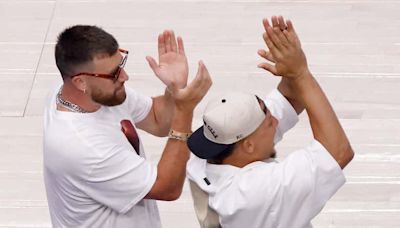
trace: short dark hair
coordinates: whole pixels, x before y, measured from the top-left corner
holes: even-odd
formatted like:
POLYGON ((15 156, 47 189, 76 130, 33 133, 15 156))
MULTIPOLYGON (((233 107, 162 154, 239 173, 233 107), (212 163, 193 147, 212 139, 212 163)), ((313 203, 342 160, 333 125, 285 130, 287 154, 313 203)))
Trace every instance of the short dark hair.
POLYGON ((55 56, 56 64, 64 80, 79 72, 75 72, 77 66, 88 63, 93 60, 96 55, 102 54, 106 54, 111 57, 118 49, 118 44, 116 40, 113 36, 97 26, 83 25, 76 25, 66 29, 59 34, 55 48, 55 56))
POLYGON ((234 150, 236 143, 234 143, 227 145, 227 146, 224 150, 215 157, 213 158, 207 159, 208 162, 215 164, 222 164, 224 160, 232 154, 234 150))

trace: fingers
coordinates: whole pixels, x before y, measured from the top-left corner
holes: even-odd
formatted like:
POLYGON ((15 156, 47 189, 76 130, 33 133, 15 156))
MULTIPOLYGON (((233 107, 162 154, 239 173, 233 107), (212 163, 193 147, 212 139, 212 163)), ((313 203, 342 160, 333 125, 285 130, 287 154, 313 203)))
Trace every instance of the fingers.
POLYGON ((198 66, 198 70, 196 75, 192 82, 189 85, 189 87, 196 88, 200 85, 202 81, 201 80, 204 76, 205 67, 204 64, 203 65, 201 61, 199 61, 198 66))
POLYGON ((278 75, 278 73, 276 67, 274 65, 267 63, 259 63, 257 67, 264 69, 268 71, 274 75, 278 75))
POLYGON ((275 63, 275 61, 272 54, 271 53, 266 51, 262 49, 261 49, 257 52, 262 58, 266 59, 271 62, 275 63))
POLYGON ((286 36, 287 33, 286 28, 287 26, 282 16, 276 17, 278 16, 272 16, 271 20, 272 26, 272 28, 267 18, 263 19, 263 24, 266 31, 263 35, 264 40, 272 54, 276 57, 281 54, 279 52, 285 51, 288 47, 290 42, 286 36))
POLYGON ((195 78, 192 82, 191 85, 196 87, 195 88, 207 87, 211 86, 211 78, 208 71, 206 67, 202 61, 199 61, 198 66, 198 71, 195 78))
POLYGON ((164 39, 164 43, 166 52, 170 52, 172 50, 171 43, 171 38, 170 34, 168 30, 165 30, 163 33, 164 39))
POLYGON ((286 22, 287 26, 287 30, 290 32, 295 32, 294 26, 293 25, 291 21, 292 20, 287 20, 286 22))
POLYGON ((268 38, 272 41, 275 47, 281 51, 283 51, 288 45, 288 40, 279 28, 268 28, 267 31, 268 38))
POLYGON ((202 61, 199 61, 198 67, 198 71, 195 77, 190 84, 186 87, 182 89, 175 89, 172 94, 173 94, 174 98, 179 101, 179 103, 188 105, 190 107, 194 108, 203 98, 206 95, 212 84, 212 82, 211 78, 207 69, 202 61))
POLYGON ((181 54, 185 55, 185 51, 184 47, 183 40, 179 35, 177 39, 178 45, 178 52, 181 54))
POLYGON ((271 19, 272 23, 274 28, 278 28, 282 31, 287 29, 287 26, 284 20, 283 16, 272 16, 271 19))
MULTIPOLYGON (((273 16, 271 17, 272 27, 274 28, 280 28, 282 31, 286 29, 287 27, 287 26, 284 20, 283 16, 273 16)), ((269 23, 267 18, 264 18, 263 21, 264 28, 266 31, 268 27, 271 27, 271 25, 269 23)))
POLYGON ((201 72, 202 76, 202 82, 200 86, 199 87, 201 91, 202 95, 202 97, 207 93, 210 88, 212 84, 212 80, 207 68, 206 68, 205 64, 201 61, 199 61, 199 68, 203 69, 202 70, 201 72))
POLYGON ((286 36, 289 41, 289 42, 294 43, 299 42, 299 40, 297 36, 296 32, 292 23, 291 20, 287 20, 286 22, 287 26, 287 31, 285 33, 286 36))
POLYGON ((280 23, 284 23, 286 27, 285 28, 284 30, 281 30, 281 33, 277 32, 276 31, 277 36, 279 36, 282 42, 283 41, 285 42, 281 43, 287 47, 290 46, 301 47, 300 41, 297 35, 293 25, 291 21, 289 20, 284 21, 283 17, 280 16, 280 23))
POLYGON ((202 71, 205 84, 206 89, 207 88, 211 88, 210 87, 212 84, 212 80, 208 70, 203 61, 199 61, 199 68, 200 66, 203 70, 202 71))
POLYGON ((266 32, 267 30, 268 29, 266 28, 271 27, 267 18, 264 18, 263 21, 263 25, 266 32))
POLYGON ((271 19, 272 24, 274 28, 277 27, 279 27, 279 22, 277 16, 272 16, 271 19))
POLYGON ((164 36, 162 32, 160 35, 159 33, 158 40, 158 50, 159 56, 160 56, 166 53, 165 45, 164 36))
POLYGON ((283 31, 287 29, 287 26, 284 20, 283 16, 278 16, 278 22, 280 30, 283 31))
POLYGON ((286 31, 287 33, 287 30, 282 30, 279 28, 273 28, 274 32, 279 39, 281 43, 284 47, 288 47, 289 45, 289 41, 287 37, 284 33, 286 31))
POLYGON ((159 55, 162 55, 168 52, 177 52, 185 54, 184 53, 184 49, 183 42, 181 37, 176 38, 173 30, 164 30, 163 33, 159 34, 158 39, 158 47, 159 55))
POLYGON ((280 43, 277 36, 275 35, 273 29, 272 31, 272 27, 267 28, 267 32, 263 34, 263 37, 266 43, 268 48, 272 54, 275 58, 275 59, 281 57, 282 55, 281 51, 283 48, 283 47, 280 43))
POLYGON ((277 48, 266 32, 264 33, 263 34, 263 38, 265 42, 266 43, 269 50, 275 55, 278 49, 277 48))
MULTIPOLYGON (((277 28, 282 31, 282 34, 276 34, 282 36, 282 38, 287 36, 287 30, 288 26, 283 17, 284 16, 272 16, 271 19, 272 27, 274 31, 277 28)), ((266 32, 268 29, 268 27, 271 27, 268 21, 268 19, 264 18, 263 20, 263 24, 266 32)), ((288 39, 287 37, 286 39, 288 39)))
POLYGON ((189 85, 188 88, 199 95, 204 96, 211 86, 212 85, 212 81, 208 71, 206 67, 202 61, 199 61, 198 71, 195 78, 189 85))
MULTIPOLYGON (((280 59, 282 57, 282 53, 281 49, 277 47, 275 43, 267 33, 264 33, 263 36, 265 43, 266 43, 269 50, 270 55, 274 57, 271 59, 275 60, 273 61, 274 63, 276 59, 280 59)), ((267 29, 269 30, 273 28, 271 27, 267 29)))
POLYGON ((299 39, 290 20, 286 20, 286 23, 282 16, 272 16, 270 22, 272 26, 269 24, 268 20, 264 19, 263 24, 266 31, 263 35, 264 40, 268 47, 269 51, 259 50, 258 54, 270 62, 259 63, 258 67, 266 70, 275 75, 288 77, 298 75, 299 69, 307 68, 307 63, 306 58, 301 48, 301 44, 299 39))
POLYGON ((149 57, 151 56, 146 56, 146 60, 147 60, 149 65, 153 71, 158 77, 159 74, 159 67, 157 63, 154 59, 155 58, 149 57))
POLYGON ((170 39, 171 51, 176 52, 177 52, 177 44, 174 32, 173 30, 170 30, 170 39))

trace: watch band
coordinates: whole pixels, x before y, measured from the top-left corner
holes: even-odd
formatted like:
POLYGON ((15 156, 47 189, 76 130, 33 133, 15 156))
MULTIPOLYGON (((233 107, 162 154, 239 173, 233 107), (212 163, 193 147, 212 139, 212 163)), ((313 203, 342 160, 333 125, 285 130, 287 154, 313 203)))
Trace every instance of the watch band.
POLYGON ((184 141, 186 142, 192 133, 184 133, 174 130, 170 129, 172 130, 169 131, 168 138, 172 139, 181 140, 179 141, 184 141))

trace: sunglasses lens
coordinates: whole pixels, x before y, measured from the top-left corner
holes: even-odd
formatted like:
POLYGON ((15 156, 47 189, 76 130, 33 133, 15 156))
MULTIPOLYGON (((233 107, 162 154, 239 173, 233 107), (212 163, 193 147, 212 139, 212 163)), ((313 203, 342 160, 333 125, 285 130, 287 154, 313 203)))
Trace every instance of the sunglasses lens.
POLYGON ((125 65, 127 61, 128 55, 128 51, 124 51, 120 49, 120 51, 126 54, 123 58, 122 61, 119 66, 114 75, 114 81, 118 80, 119 77, 121 72, 125 65))
POLYGON ((114 80, 117 80, 119 78, 122 68, 120 67, 119 66, 114 76, 114 80))

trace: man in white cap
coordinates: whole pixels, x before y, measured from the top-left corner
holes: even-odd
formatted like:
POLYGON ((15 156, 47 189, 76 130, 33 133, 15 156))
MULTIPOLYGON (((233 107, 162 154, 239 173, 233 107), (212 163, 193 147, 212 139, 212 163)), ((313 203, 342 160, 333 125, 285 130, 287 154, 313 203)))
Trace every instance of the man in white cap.
POLYGON ((267 20, 263 21, 266 31, 263 36, 270 52, 260 50, 259 54, 269 61, 258 66, 277 76, 283 76, 280 85, 263 101, 254 95, 236 92, 221 96, 211 101, 207 106, 203 117, 204 125, 192 134, 188 141, 189 148, 195 154, 189 162, 187 170, 193 192, 198 217, 202 227, 254 228, 277 227, 285 228, 302 227, 312 227, 310 222, 322 209, 326 203, 345 182, 342 170, 352 159, 354 155, 349 142, 326 96, 308 69, 306 58, 301 48, 300 42, 290 21, 286 21, 281 17, 272 17, 272 27, 267 20), (292 128, 298 121, 298 115, 304 107, 306 109, 314 137, 308 146, 292 153, 279 164, 273 159, 275 155, 274 145, 282 138, 283 134, 292 128), (198 196, 204 196, 202 203, 198 196), (208 205, 208 211, 201 208, 208 205), (217 222, 209 220, 216 218, 217 222))

